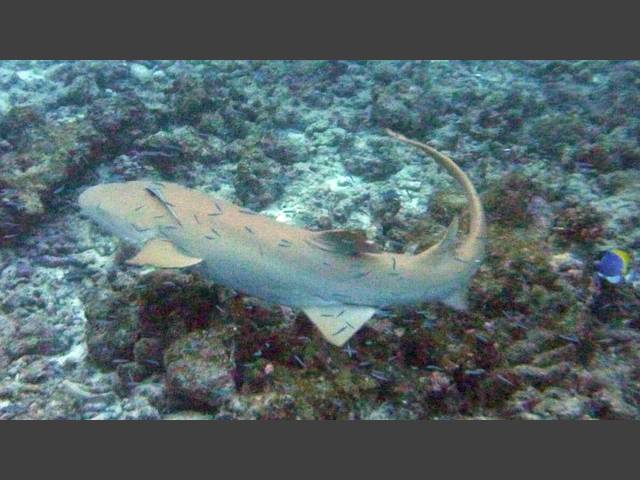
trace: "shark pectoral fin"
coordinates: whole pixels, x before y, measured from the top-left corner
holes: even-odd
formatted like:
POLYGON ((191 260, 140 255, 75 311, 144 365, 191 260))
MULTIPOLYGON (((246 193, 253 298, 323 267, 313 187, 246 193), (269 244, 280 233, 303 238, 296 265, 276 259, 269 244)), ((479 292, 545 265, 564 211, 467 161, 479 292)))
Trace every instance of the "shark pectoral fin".
POLYGON ((127 264, 142 265, 149 265, 164 268, 181 268, 197 264, 203 261, 201 258, 196 258, 185 255, 178 250, 172 242, 166 240, 152 239, 146 243, 140 252, 132 258, 126 261, 127 264))
POLYGON ((468 309, 467 293, 466 288, 461 288, 456 290, 447 298, 442 300, 443 303, 459 311, 464 311, 468 309))
POLYGON ((316 307, 315 306, 302 309, 305 313, 318 328, 324 337, 331 343, 337 346, 341 346, 349 340, 376 312, 375 308, 363 306, 337 305, 316 307))

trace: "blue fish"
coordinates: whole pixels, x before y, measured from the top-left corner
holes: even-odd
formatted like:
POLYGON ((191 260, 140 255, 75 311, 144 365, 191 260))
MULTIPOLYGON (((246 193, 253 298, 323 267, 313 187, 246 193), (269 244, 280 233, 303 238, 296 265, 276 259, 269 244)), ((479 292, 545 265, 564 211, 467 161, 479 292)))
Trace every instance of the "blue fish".
POLYGON ((605 252, 600 260, 596 264, 596 271, 598 276, 613 284, 618 284, 624 281, 629 282, 633 281, 635 277, 635 271, 631 269, 633 258, 629 252, 619 249, 613 249, 605 252))

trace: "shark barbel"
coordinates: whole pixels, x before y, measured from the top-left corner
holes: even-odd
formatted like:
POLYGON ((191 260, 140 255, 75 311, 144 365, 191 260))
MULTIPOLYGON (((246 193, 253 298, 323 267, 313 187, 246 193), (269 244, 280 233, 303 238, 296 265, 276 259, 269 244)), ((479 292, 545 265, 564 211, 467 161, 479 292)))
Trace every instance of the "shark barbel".
POLYGON ((97 185, 84 191, 78 199, 83 212, 115 235, 142 248, 128 263, 166 268, 179 268, 200 264, 212 281, 269 302, 302 309, 330 343, 341 346, 381 308, 396 305, 407 305, 430 301, 441 301, 455 309, 465 309, 469 282, 484 257, 486 238, 485 218, 478 194, 467 176, 450 158, 427 145, 387 130, 392 137, 418 148, 431 157, 458 181, 469 203, 469 232, 462 240, 458 239, 458 217, 454 218, 442 240, 422 253, 414 255, 382 252, 360 232, 334 230, 315 232, 285 224, 222 200, 170 182, 135 181, 97 185))

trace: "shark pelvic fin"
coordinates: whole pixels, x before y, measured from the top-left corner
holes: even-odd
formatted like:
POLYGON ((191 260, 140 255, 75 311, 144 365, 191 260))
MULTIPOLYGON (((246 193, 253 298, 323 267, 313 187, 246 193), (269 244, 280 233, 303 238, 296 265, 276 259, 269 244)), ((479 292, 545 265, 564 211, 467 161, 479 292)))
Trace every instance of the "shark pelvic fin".
POLYGON ((157 239, 152 239, 146 243, 140 252, 126 262, 127 264, 142 265, 149 265, 164 268, 181 268, 197 264, 203 261, 201 258, 196 258, 188 256, 180 252, 171 241, 157 239))
POLYGON ((460 311, 464 311, 468 309, 467 292, 465 288, 461 288, 456 290, 447 298, 442 300, 444 304, 449 306, 456 310, 460 311))
POLYGON ((376 312, 375 308, 363 306, 341 305, 330 305, 332 306, 312 307, 303 308, 305 313, 318 328, 327 341, 337 346, 341 346, 349 340, 376 312))
POLYGON ((353 256, 365 253, 380 253, 380 248, 368 240, 365 233, 360 230, 353 231, 347 230, 328 230, 316 234, 314 238, 314 244, 324 250, 333 253, 353 256))

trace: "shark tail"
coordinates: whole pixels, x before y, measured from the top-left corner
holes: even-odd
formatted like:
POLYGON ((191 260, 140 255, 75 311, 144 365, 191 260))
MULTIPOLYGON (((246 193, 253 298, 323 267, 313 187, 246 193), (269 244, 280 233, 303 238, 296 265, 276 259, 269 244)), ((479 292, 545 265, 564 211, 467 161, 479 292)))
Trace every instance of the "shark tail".
POLYGON ((432 158, 451 175, 453 176, 462 188, 469 203, 470 207, 470 220, 469 233, 460 246, 457 247, 457 255, 460 260, 468 262, 480 263, 484 255, 486 239, 486 223, 484 211, 479 197, 475 188, 466 174, 452 159, 428 145, 406 137, 387 128, 386 133, 392 137, 405 143, 416 147, 427 154, 432 158))

